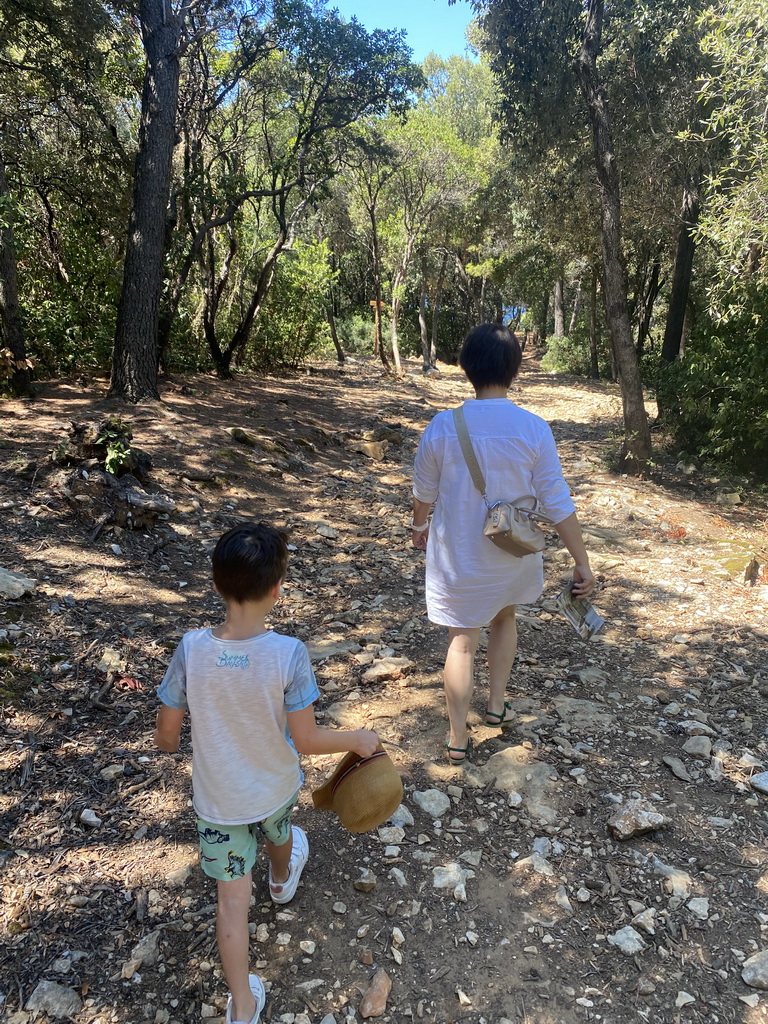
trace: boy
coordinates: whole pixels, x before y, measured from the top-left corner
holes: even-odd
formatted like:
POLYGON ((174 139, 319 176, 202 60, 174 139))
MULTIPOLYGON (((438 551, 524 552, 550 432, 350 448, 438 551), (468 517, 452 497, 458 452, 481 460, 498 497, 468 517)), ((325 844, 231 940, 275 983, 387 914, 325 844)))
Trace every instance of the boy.
POLYGON ((183 715, 190 713, 193 756, 193 796, 204 873, 217 880, 217 939, 224 973, 231 992, 226 1010, 226 1024, 257 1024, 265 1002, 264 986, 258 976, 248 974, 251 877, 259 837, 263 837, 269 861, 269 893, 274 903, 285 904, 294 897, 308 854, 307 838, 301 828, 291 826, 290 818, 303 778, 297 753, 322 754, 353 751, 369 757, 379 744, 375 731, 335 731, 317 728, 312 705, 319 694, 305 646, 299 640, 267 630, 264 619, 277 601, 288 558, 286 536, 262 522, 236 526, 221 537, 212 556, 214 587, 226 604, 226 620, 216 628, 188 631, 175 652, 157 695, 162 702, 153 739, 160 750, 178 751, 183 715))

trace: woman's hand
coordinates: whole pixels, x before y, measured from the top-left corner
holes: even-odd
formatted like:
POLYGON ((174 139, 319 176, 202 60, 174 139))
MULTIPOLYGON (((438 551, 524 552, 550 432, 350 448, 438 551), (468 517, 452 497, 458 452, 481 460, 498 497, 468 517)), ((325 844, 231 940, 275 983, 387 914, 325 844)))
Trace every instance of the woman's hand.
POLYGON ((588 564, 575 564, 573 571, 573 578, 572 591, 575 597, 582 598, 587 598, 592 592, 596 581, 588 564))
POLYGON ((412 544, 415 548, 426 551, 429 531, 429 527, 418 531, 414 530, 412 532, 412 544))

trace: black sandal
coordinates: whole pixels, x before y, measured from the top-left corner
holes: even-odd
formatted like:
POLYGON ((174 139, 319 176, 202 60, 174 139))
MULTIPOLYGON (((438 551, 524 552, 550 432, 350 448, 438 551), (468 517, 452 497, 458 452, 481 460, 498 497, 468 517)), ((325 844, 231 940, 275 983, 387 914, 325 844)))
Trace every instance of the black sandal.
POLYGON ((449 742, 445 742, 445 749, 447 753, 447 758, 449 763, 454 766, 462 766, 465 762, 467 757, 470 744, 468 739, 466 746, 460 748, 456 747, 450 746, 449 742), (452 757, 454 753, 462 755, 459 757, 452 757))
POLYGON ((486 709, 485 718, 485 725, 494 727, 502 728, 508 725, 512 724, 513 714, 513 710, 511 704, 505 700, 502 713, 493 713, 486 709), (493 722, 488 720, 493 718, 493 722))

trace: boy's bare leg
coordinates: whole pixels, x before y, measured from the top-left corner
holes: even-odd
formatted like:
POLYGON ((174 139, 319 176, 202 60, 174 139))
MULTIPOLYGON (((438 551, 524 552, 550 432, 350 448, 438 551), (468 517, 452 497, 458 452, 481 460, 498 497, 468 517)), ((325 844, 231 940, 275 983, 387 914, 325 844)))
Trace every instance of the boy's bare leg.
POLYGON ((487 708, 488 712, 497 715, 503 714, 506 689, 513 666, 517 648, 516 606, 510 605, 502 609, 491 622, 487 651, 489 670, 489 698, 487 708))
POLYGON ((293 846, 293 833, 291 828, 288 839, 284 844, 278 846, 267 840, 264 843, 270 864, 272 881, 277 885, 284 883, 288 880, 290 860, 293 846))
POLYGON ((256 1012, 256 1002, 249 986, 249 937, 248 920, 252 884, 251 871, 242 877, 227 881, 218 880, 218 901, 216 930, 220 956, 225 977, 232 996, 232 1021, 250 1022, 256 1012))

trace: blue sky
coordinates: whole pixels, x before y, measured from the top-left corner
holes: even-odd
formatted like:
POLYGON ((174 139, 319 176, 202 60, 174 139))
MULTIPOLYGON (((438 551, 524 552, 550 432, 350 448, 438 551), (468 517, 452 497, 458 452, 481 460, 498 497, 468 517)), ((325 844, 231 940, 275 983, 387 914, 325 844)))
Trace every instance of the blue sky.
POLYGON ((337 8, 342 16, 348 19, 354 16, 368 31, 377 28, 387 29, 398 28, 407 30, 407 43, 413 50, 413 60, 420 63, 432 50, 444 59, 454 54, 463 54, 466 45, 465 30, 473 15, 473 10, 468 0, 459 0, 450 7, 447 0, 365 0, 328 0, 328 8, 337 8))

